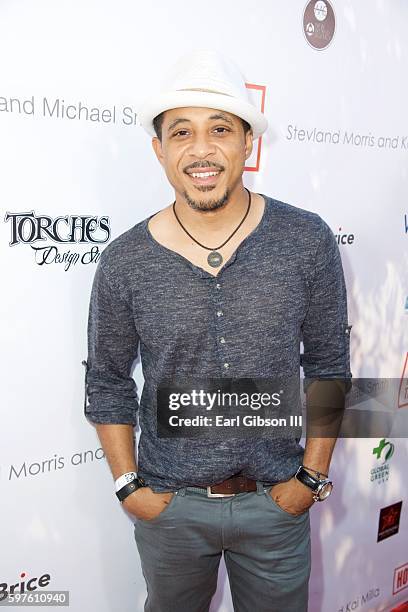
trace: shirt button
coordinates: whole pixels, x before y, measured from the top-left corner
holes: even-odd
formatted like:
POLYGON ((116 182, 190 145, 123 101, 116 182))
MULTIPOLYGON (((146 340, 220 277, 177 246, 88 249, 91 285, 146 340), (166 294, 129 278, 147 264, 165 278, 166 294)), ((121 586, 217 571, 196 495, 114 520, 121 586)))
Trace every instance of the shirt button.
POLYGON ((220 309, 218 312, 217 310, 217 315, 218 317, 222 316, 223 313, 220 309))
POLYGON ((218 282, 216 285, 217 290, 218 288, 219 290, 221 286, 218 282))
POLYGON ((220 340, 221 343, 225 343, 225 338, 223 337, 221 337, 220 340))
POLYGON ((229 363, 225 362, 224 364, 224 368, 228 369, 230 365, 229 363))

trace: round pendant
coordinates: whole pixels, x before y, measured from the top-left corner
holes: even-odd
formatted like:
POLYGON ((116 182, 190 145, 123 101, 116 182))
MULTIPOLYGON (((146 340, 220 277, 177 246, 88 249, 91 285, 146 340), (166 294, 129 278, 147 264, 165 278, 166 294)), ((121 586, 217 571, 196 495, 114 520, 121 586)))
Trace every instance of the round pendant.
POLYGON ((219 252, 215 251, 211 251, 208 256, 207 258, 208 264, 212 267, 217 267, 221 264, 223 260, 222 256, 219 252))

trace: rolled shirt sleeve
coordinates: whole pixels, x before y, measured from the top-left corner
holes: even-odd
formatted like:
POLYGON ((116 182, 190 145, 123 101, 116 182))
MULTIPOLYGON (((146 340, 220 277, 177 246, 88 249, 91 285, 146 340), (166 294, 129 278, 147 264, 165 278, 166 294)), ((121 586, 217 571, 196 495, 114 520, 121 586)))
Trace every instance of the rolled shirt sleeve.
POLYGON ((346 392, 350 391, 352 374, 350 370, 350 338, 351 326, 348 322, 347 293, 340 252, 336 239, 331 229, 322 218, 319 243, 317 249, 313 275, 310 280, 309 303, 306 315, 301 328, 304 351, 300 360, 304 373, 304 392, 313 380, 321 378, 329 378, 346 379, 346 392))
POLYGON ((137 356, 139 347, 139 338, 135 325, 131 307, 120 293, 118 289, 108 277, 100 262, 96 270, 91 291, 88 320, 88 357, 86 363, 84 413, 89 421, 99 423, 136 424, 139 405, 136 383, 130 374, 133 363, 137 356), (88 406, 86 401, 88 396, 88 406))

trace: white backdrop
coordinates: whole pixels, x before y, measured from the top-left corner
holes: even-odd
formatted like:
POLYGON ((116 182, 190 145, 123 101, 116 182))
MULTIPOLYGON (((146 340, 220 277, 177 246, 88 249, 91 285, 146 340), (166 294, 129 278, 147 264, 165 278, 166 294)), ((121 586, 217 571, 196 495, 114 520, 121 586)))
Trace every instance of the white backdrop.
MULTIPOLYGON (((401 378, 400 414, 408 415, 407 253, 408 227, 408 85, 408 4, 403 0, 331 1, 335 17, 334 37, 326 49, 314 49, 303 30, 304 1, 259 0, 255 3, 231 0, 193 7, 187 0, 157 1, 151 3, 92 1, 1 0, 0 7, 0 165, 2 293, 1 308, 3 378, 0 459, 0 594, 11 584, 50 574, 48 589, 69 590, 71 611, 142 612, 145 588, 133 535, 133 525, 114 497, 113 481, 94 430, 83 417, 84 371, 81 361, 87 357, 86 326, 91 285, 99 251, 117 235, 174 200, 174 193, 154 155, 149 138, 134 117, 138 105, 171 63, 193 46, 210 46, 229 54, 241 68, 256 103, 263 104, 270 126, 243 177, 246 187, 322 215, 337 236, 346 234, 350 243, 340 246, 348 286, 353 375, 401 378), (68 227, 95 217, 83 242, 79 229, 70 238, 68 227), (93 111, 92 119, 72 118, 80 103, 93 111), (38 234, 39 225, 52 227, 57 217, 67 217, 56 224, 57 234, 38 234)), ((387 609, 408 598, 408 548, 407 441, 397 437, 387 441, 394 451, 388 461, 373 454, 381 439, 339 440, 330 470, 336 485, 329 502, 312 507, 313 565, 310 587, 310 612, 387 609), (377 543, 380 509, 402 501, 399 532, 377 543), (371 471, 382 467, 388 474, 386 481, 371 481, 371 471)), ((223 566, 211 612, 229 612, 233 609, 223 566)), ((143 384, 140 364, 134 373, 140 392, 143 384)))

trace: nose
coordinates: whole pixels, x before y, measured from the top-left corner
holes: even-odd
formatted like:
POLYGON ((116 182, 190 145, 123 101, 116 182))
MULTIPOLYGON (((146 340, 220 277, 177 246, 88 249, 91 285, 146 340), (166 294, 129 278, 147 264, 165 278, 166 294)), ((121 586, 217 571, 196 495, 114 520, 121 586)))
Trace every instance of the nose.
POLYGON ((210 155, 214 154, 216 152, 216 148, 214 144, 206 133, 197 134, 199 133, 196 133, 189 146, 189 150, 188 151, 189 155, 198 159, 203 159, 210 155))

